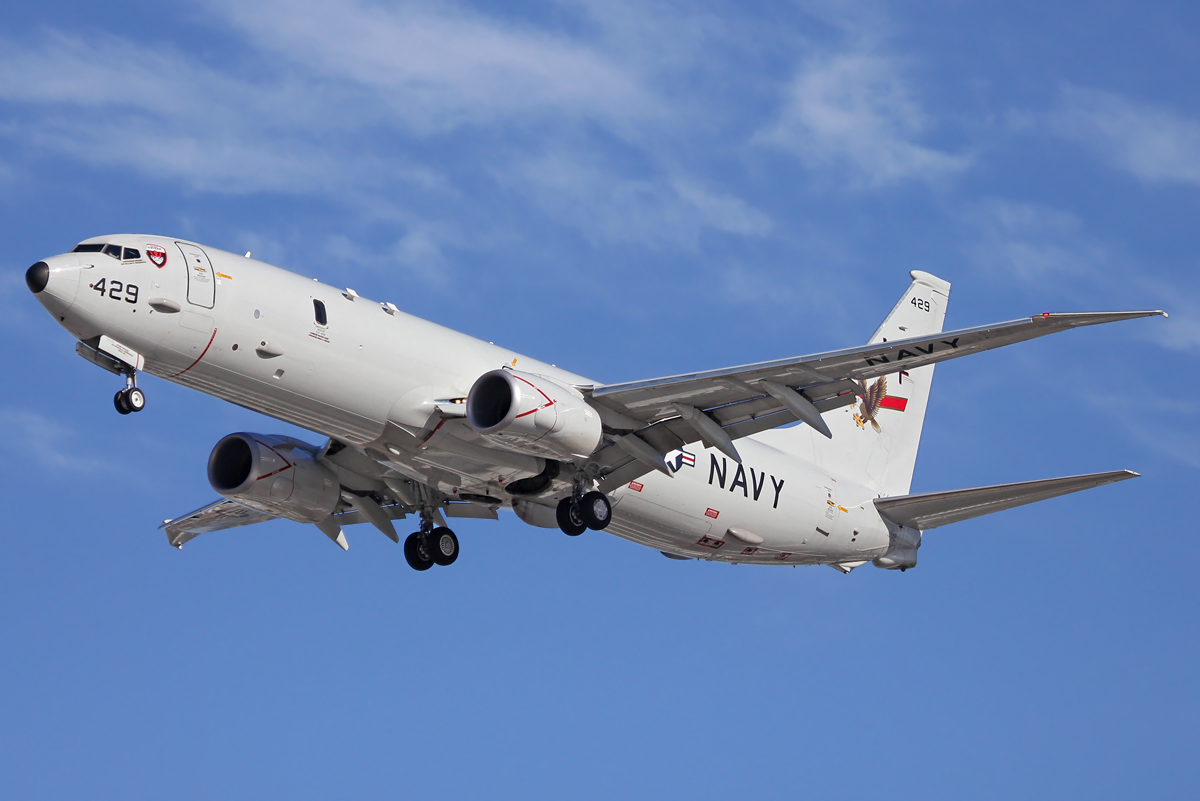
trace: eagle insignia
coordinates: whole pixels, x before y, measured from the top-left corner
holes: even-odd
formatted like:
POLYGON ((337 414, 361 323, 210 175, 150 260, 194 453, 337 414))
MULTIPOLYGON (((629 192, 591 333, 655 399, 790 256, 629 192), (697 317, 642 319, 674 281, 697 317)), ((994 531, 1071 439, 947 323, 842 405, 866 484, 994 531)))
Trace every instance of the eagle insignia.
POLYGON ((868 387, 862 380, 857 382, 861 390, 861 400, 858 411, 854 413, 854 419, 859 428, 864 428, 868 421, 876 432, 880 432, 881 428, 875 418, 882 407, 883 401, 887 394, 887 384, 885 376, 881 376, 868 387))

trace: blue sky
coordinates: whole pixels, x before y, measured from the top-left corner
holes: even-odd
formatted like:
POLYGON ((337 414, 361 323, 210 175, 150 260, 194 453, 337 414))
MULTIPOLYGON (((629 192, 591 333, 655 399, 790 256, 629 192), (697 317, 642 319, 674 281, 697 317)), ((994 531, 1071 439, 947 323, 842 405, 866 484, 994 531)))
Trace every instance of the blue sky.
POLYGON ((0 329, 12 357, 1 407, 7 523, 0 544, 0 795, 11 798, 780 797, 862 798, 1191 797, 1197 782, 1197 542, 1190 501, 1200 468, 1196 367, 1200 343, 1200 84, 1200 9, 1184 3, 658 3, 654 2, 330 3, 299 1, 78 4, 51 1, 0 10, 0 226, 10 266, 0 274, 0 329), (607 382, 825 351, 864 341, 919 268, 954 282, 947 326, 964 327, 1046 311, 1166 308, 1172 317, 1073 332, 939 367, 914 484, 916 492, 1129 467, 1144 478, 930 532, 914 572, 760 569, 674 561, 604 534, 571 539, 514 520, 462 522, 463 556, 452 569, 413 574, 392 542, 356 526, 344 554, 313 529, 283 522, 203 538, 175 553, 155 525, 212 499, 203 472, 211 445, 232 430, 293 433, 286 425, 152 379, 145 413, 122 419, 112 410, 113 377, 86 364, 23 286, 24 268, 87 237, 126 230, 179 236, 273 262, 607 382))

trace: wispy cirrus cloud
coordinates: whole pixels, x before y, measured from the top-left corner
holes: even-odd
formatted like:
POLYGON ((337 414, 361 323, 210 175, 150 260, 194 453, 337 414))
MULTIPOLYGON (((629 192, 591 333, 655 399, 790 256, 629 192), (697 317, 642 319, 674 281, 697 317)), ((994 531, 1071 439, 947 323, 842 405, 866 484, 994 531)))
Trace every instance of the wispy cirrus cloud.
POLYGON ((1115 93, 1068 85, 1062 88, 1061 106, 1049 115, 1050 130, 1057 136, 1080 144, 1111 165, 1147 183, 1178 183, 1200 185, 1200 120, 1183 115, 1164 106, 1135 101, 1115 93))
POLYGON ((993 198, 980 202, 964 216, 980 234, 970 247, 970 255, 977 266, 1003 280, 1014 279, 1021 283, 1046 285, 1083 280, 1087 283, 1110 262, 1108 250, 1085 232, 1083 222, 1076 214, 1044 204, 993 198))
POLYGON ((0 408, 0 430, 11 447, 28 457, 39 467, 47 472, 97 475, 114 473, 116 466, 102 459, 82 453, 73 445, 79 438, 78 434, 57 421, 37 412, 13 408, 0 408))
POLYGON ((194 189, 232 193, 261 191, 310 192, 323 188, 373 184, 385 174, 390 179, 428 184, 430 178, 401 159, 385 164, 376 155, 323 143, 338 125, 313 110, 342 103, 328 87, 315 87, 284 79, 245 80, 211 68, 167 47, 158 51, 152 61, 125 39, 109 35, 79 37, 52 31, 34 43, 0 42, 0 101, 22 109, 5 133, 26 147, 72 156, 86 163, 124 167, 160 180, 183 180, 194 189))
POLYGON ((1146 323, 1133 334, 1175 351, 1200 351, 1200 284, 1184 272, 1145 262, 1093 231, 1075 214, 1049 205, 992 198, 976 205, 963 218, 978 232, 966 252, 976 268, 990 275, 994 283, 1014 284, 1036 291, 1038 298, 1066 298, 1075 309, 1101 303, 1100 308, 1112 307, 1112 297, 1124 298, 1119 309, 1164 309, 1171 315, 1169 321, 1155 320, 1146 323))
POLYGON ((907 180, 934 180, 962 172, 971 164, 970 156, 946 152, 920 141, 934 127, 931 118, 922 108, 913 89, 902 79, 903 67, 896 60, 864 48, 814 57, 804 63, 786 90, 778 119, 755 135, 754 142, 788 151, 812 170, 845 172, 854 185, 879 187, 907 180))
POLYGON ((498 175, 498 179, 508 183, 529 196, 548 216, 579 228, 593 244, 634 242, 654 247, 671 246, 694 248, 702 231, 706 229, 744 236, 764 236, 771 230, 771 218, 737 197, 709 188, 687 178, 664 176, 639 177, 623 176, 595 157, 559 151, 529 160, 498 175))
POLYGON ((520 121, 544 115, 616 122, 652 114, 659 105, 638 75, 602 50, 579 37, 500 20, 461 6, 407 3, 388 7, 352 1, 335 4, 296 0, 267 0, 255 4, 217 2, 211 6, 263 51, 289 62, 293 70, 363 87, 397 119, 421 134, 432 134, 462 125, 520 121))

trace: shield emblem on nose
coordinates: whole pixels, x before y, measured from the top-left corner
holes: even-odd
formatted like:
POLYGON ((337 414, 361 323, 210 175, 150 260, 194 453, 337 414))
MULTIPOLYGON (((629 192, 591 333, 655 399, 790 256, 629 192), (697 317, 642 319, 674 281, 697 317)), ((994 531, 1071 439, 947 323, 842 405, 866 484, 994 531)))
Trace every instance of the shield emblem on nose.
POLYGON ((147 255, 150 260, 156 267, 161 268, 164 266, 167 260, 167 253, 165 249, 156 245, 146 245, 146 251, 147 255))

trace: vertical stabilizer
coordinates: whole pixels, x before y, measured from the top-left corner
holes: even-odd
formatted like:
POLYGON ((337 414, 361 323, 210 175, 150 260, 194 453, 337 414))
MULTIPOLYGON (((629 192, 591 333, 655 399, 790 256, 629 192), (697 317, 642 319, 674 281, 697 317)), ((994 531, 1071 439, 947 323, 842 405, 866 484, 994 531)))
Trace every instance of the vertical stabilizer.
MULTIPOLYGON (((755 437, 771 446, 811 461, 831 473, 868 486, 885 496, 903 495, 909 492, 934 371, 934 364, 886 375, 862 384, 862 394, 854 405, 826 413, 822 416, 833 434, 831 439, 824 438, 805 425, 765 432, 755 437)), ((950 290, 950 283, 923 271, 911 271, 912 283, 870 339, 869 343, 900 340, 942 331, 950 290)))

